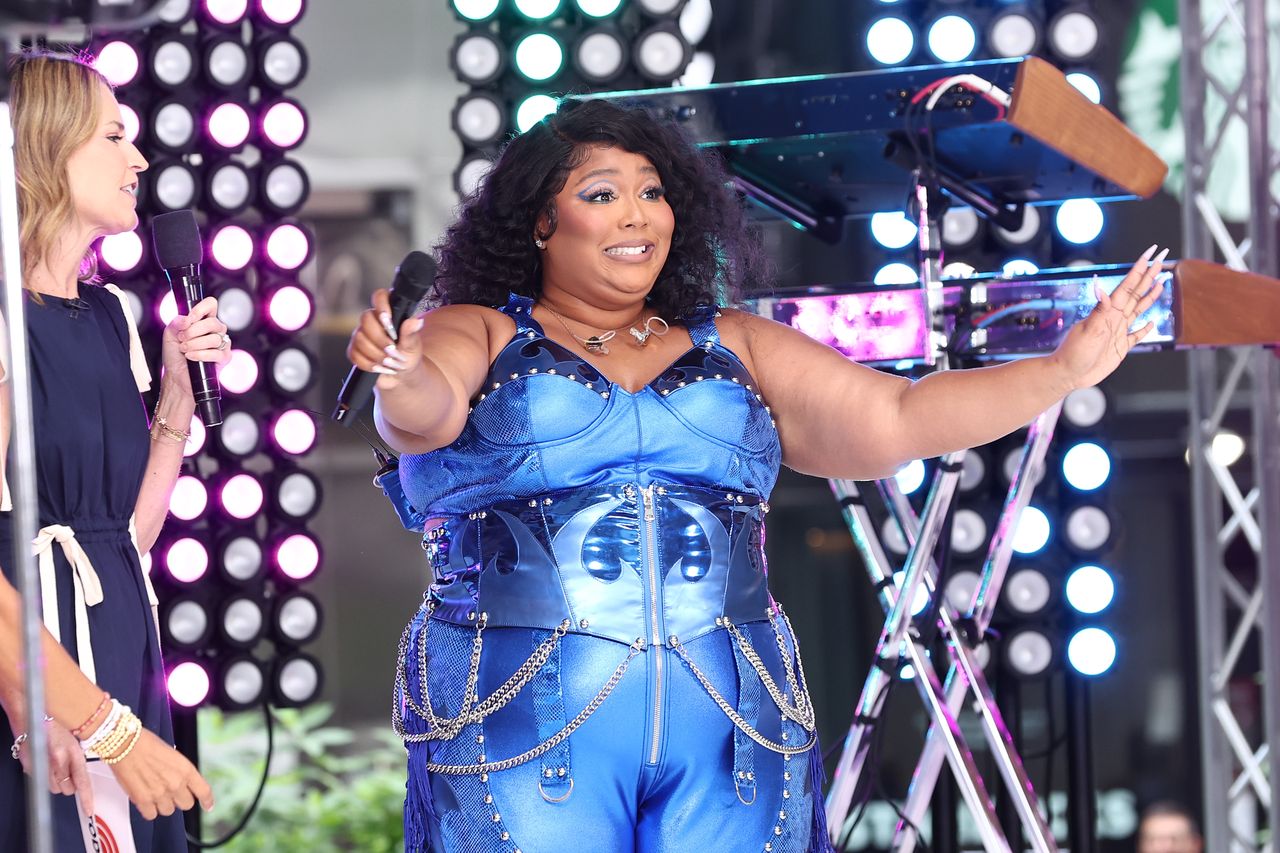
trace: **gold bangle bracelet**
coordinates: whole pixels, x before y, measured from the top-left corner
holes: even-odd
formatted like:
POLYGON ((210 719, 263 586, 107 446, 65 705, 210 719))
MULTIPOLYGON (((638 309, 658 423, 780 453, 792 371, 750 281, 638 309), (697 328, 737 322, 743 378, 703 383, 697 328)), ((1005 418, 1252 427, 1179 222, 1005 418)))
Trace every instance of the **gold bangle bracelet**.
POLYGON ((169 426, 166 418, 162 416, 156 416, 153 421, 150 432, 152 439, 157 440, 165 438, 179 444, 185 444, 189 438, 190 434, 169 426))

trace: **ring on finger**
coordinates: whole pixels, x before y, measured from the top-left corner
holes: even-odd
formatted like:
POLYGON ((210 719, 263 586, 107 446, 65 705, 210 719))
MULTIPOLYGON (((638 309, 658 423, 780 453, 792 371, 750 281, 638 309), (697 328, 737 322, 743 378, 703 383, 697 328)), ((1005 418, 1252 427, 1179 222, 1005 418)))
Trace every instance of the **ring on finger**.
POLYGON ((224 351, 229 349, 231 345, 231 337, 226 333, 222 333, 220 337, 221 339, 220 343, 217 349, 221 351, 224 351))

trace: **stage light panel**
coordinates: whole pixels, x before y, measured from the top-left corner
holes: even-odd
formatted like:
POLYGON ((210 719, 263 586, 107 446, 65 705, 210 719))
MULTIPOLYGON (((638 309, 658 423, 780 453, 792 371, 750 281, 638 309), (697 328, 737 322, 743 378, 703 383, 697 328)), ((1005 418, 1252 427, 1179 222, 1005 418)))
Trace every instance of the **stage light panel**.
POLYGON ((917 459, 910 462, 894 474, 894 478, 903 494, 909 495, 918 491, 925 481, 926 471, 923 461, 917 459))
POLYGON ((208 612, 198 601, 188 598, 180 598, 172 603, 166 610, 164 621, 168 641, 184 648, 191 648, 200 644, 208 636, 210 627, 208 612))
POLYGON ((223 452, 234 458, 244 458, 257 452, 260 446, 261 432, 257 419, 246 411, 235 411, 225 415, 223 424, 217 434, 218 443, 223 452))
POLYGON ((131 106, 126 103, 120 103, 119 105, 124 131, 125 138, 132 143, 136 143, 138 139, 141 129, 140 119, 137 113, 131 106))
POLYGON ((267 374, 272 387, 279 393, 285 395, 296 395, 306 390, 311 384, 315 376, 315 366, 312 357, 303 349, 296 347, 286 347, 277 351, 270 356, 267 374))
POLYGON ((594 18, 603 18, 611 16, 617 13, 623 5, 623 0, 575 0, 577 6, 584 15, 594 18))
POLYGON ((196 199, 198 183, 194 169, 184 162, 175 161, 164 164, 158 164, 153 176, 146 184, 150 191, 154 204, 166 212, 193 207, 196 199))
POLYGON ((515 67, 518 73, 528 80, 536 83, 546 81, 558 75, 564 66, 564 48, 558 39, 546 32, 534 32, 523 37, 516 44, 513 52, 515 67))
POLYGON ((887 518, 881 527, 881 542, 885 548, 894 554, 902 556, 907 554, 909 546, 896 521, 892 518, 887 518))
POLYGON ((1099 613, 1108 608, 1114 599, 1115 591, 1115 583, 1111 573, 1098 565, 1083 565, 1072 571, 1065 584, 1065 593, 1068 603, 1078 612, 1090 615, 1099 613))
POLYGON ((1111 470, 1111 460, 1109 454, 1098 444, 1091 442, 1081 442, 1070 447, 1063 456, 1062 463, 1063 477, 1070 486, 1080 491, 1092 491, 1104 485, 1108 480, 1111 470))
POLYGON ((964 207, 952 207, 946 211, 943 218, 942 237, 944 244, 948 247, 954 249, 964 249, 975 243, 981 232, 981 220, 972 208, 964 207))
POLYGON ((275 691, 278 702, 283 705, 302 705, 312 701, 319 695, 321 680, 319 665, 314 659, 304 655, 296 654, 283 660, 278 667, 275 682, 275 691))
POLYGON ((135 269, 142 261, 144 249, 142 241, 136 231, 127 231, 105 236, 100 243, 99 252, 102 261, 113 270, 120 273, 128 273, 135 269))
POLYGON ((244 106, 237 102, 229 101, 220 103, 211 110, 206 121, 207 135, 214 144, 229 151, 240 148, 247 141, 251 127, 250 118, 244 106))
POLYGON ((1099 46, 1101 32, 1099 22, 1094 15, 1081 7, 1063 9, 1050 23, 1048 29, 1048 40, 1050 48, 1062 59, 1073 62, 1080 62, 1093 56, 1099 46))
POLYGON ((235 216, 241 214, 249 207, 252 200, 253 184, 245 167, 238 162, 230 160, 209 168, 206 174, 206 191, 205 196, 216 213, 222 216, 235 216))
POLYGON ((184 104, 176 101, 169 101, 160 103, 152 114, 150 126, 150 141, 173 153, 184 153, 194 139, 196 126, 195 117, 190 108, 184 104))
POLYGON ((472 31, 460 35, 454 44, 451 54, 451 64, 456 74, 461 81, 473 86, 487 85, 500 77, 505 65, 505 51, 500 41, 490 33, 472 31))
POLYGON ((1054 661, 1053 644, 1043 632, 1033 629, 1024 629, 1011 635, 1005 643, 1005 659, 1008 666, 1020 677, 1033 677, 1041 675, 1049 669, 1054 661))
POLYGON ((274 627, 276 636, 283 641, 296 645, 308 643, 318 635, 321 623, 321 615, 318 603, 310 594, 299 592, 294 592, 280 599, 275 612, 274 627))
POLYGON ((870 217, 870 228, 873 237, 878 244, 887 249, 902 249, 912 244, 916 239, 918 232, 917 226, 900 211, 875 213, 870 217))
POLYGON ((193 11, 192 6, 193 0, 167 0, 160 8, 157 14, 161 23, 174 26, 183 24, 189 19, 193 11))
POLYGON ((1107 410, 1107 400, 1104 392, 1096 386, 1079 389, 1070 393, 1065 399, 1062 414, 1063 418, 1072 426, 1083 429, 1094 427, 1101 421, 1107 410))
POLYGON ((245 707, 261 701, 265 685, 265 680, 259 663, 248 655, 240 655, 230 659, 224 666, 221 681, 221 693, 224 701, 235 707, 245 707))
POLYGON ((1075 71, 1067 74, 1066 79, 1079 91, 1095 104, 1100 104, 1102 95, 1101 87, 1096 78, 1085 72, 1075 71))
POLYGON ((1052 530, 1048 517, 1042 509, 1029 505, 1023 511, 1017 520, 1013 540, 1013 549, 1017 554, 1028 555, 1037 553, 1047 545, 1051 536, 1052 530))
POLYGON ((1033 54, 1038 46, 1041 34, 1039 26, 1033 18, 1023 11, 1015 9, 995 15, 989 25, 987 42, 993 54, 998 57, 1018 57, 1033 54))
POLYGON ((642 11, 651 16, 660 17, 666 17, 673 16, 679 13, 687 0, 636 0, 636 4, 642 11))
MULTIPOLYGON (((930 604, 930 597, 927 590, 922 583, 917 589, 912 603, 911 614, 914 618, 923 614, 930 604)), ((904 571, 898 571, 893 574, 893 581, 900 594, 902 589, 906 576, 904 571)))
POLYGON ((1040 270, 1039 266, 1029 259, 1023 258, 1011 258, 1002 265, 1002 276, 1009 277, 1037 274, 1040 270))
POLYGON ((981 577, 977 572, 966 570, 954 572, 948 580, 945 590, 946 601, 957 613, 962 615, 967 614, 973 603, 974 597, 981 583, 981 577))
POLYGON ((260 167, 262 177, 260 183, 260 202, 267 211, 277 216, 288 216, 296 213, 306 200, 309 194, 309 183, 303 170, 291 160, 279 160, 260 167))
POLYGON ((873 283, 880 286, 916 284, 919 280, 917 270, 910 265, 900 262, 891 262, 881 267, 873 276, 873 283))
POLYGON ((320 553, 316 541, 307 534, 293 534, 283 539, 276 547, 274 557, 276 567, 286 576, 295 580, 305 580, 314 574, 319 567, 320 553))
POLYGON ((317 432, 315 422, 309 413, 300 409, 288 409, 280 414, 273 423, 271 429, 272 440, 279 450, 289 455, 300 455, 309 452, 316 442, 317 432))
POLYGON ((302 288, 295 285, 285 285, 275 289, 268 298, 267 309, 267 317, 275 327, 286 332, 296 332, 306 327, 313 314, 313 305, 310 294, 302 288))
POLYGON ((281 36, 261 41, 255 49, 257 59, 258 79, 264 85, 272 89, 280 91, 297 86, 306 74, 308 67, 307 56, 300 43, 291 38, 281 36))
POLYGON ((312 246, 310 237, 306 231, 298 225, 291 222, 276 224, 268 230, 264 241, 266 259, 278 269, 287 272, 292 272, 303 266, 310 257, 312 246))
POLYGON ((247 473, 238 473, 227 479, 222 485, 219 491, 219 502, 222 509, 228 516, 240 520, 252 519, 261 511, 265 498, 262 486, 257 477, 247 473))
POLYGON ((546 94, 533 94, 522 100, 517 107, 515 113, 518 132, 522 133, 531 128, 547 116, 555 112, 558 107, 558 100, 546 94))
POLYGON ((244 350, 232 349, 230 359, 218 372, 218 378, 223 390, 236 395, 246 394, 256 386, 260 375, 259 365, 255 357, 244 350))
POLYGON ((1048 605, 1052 594, 1052 587, 1045 574, 1033 568, 1024 568, 1016 571, 1007 578, 1003 590, 1003 596, 1006 603, 1011 609, 1021 615, 1032 615, 1040 612, 1048 605))
POLYGON ((1000 242, 1007 246, 1014 248, 1021 247, 1035 240, 1040 232, 1043 221, 1039 209, 1031 205, 1024 205, 1023 210, 1023 218, 1020 226, 1013 230, 1005 229, 998 226, 993 227, 993 233, 1000 242))
POLYGON ((193 416, 188 429, 188 437, 184 445, 184 458, 189 458, 197 454, 203 449, 207 436, 207 430, 200 420, 198 416, 193 416))
POLYGON ((179 477, 170 496, 170 512, 178 519, 184 521, 192 521, 201 516, 209 504, 207 490, 202 480, 196 477, 188 475, 184 475, 179 477))
POLYGON ((290 27, 297 23, 303 14, 304 8, 303 0, 258 0, 256 6, 259 18, 265 22, 281 27, 290 27))
POLYGON ((128 42, 117 39, 103 44, 99 49, 93 65, 107 80, 114 88, 128 85, 137 78, 141 63, 136 47, 128 42))
POLYGON ((270 104, 262 113, 260 121, 261 136, 264 142, 277 149, 284 150, 291 149, 299 145, 306 134, 308 122, 305 113, 297 103, 291 100, 283 99, 270 104))
POLYGON ((166 89, 176 89, 186 86, 194 76, 196 65, 191 39, 187 36, 173 35, 158 43, 151 51, 149 63, 149 73, 152 80, 166 89))
POLYGON ((203 67, 205 78, 212 87, 221 90, 235 89, 247 83, 251 72, 251 67, 247 50, 239 39, 228 35, 214 38, 204 44, 203 67))
POLYGON ((958 486, 960 492, 970 492, 976 489, 986 481, 987 463, 982 453, 971 451, 964 455, 958 486))
POLYGON ((635 66, 642 75, 656 82, 670 82, 681 75, 692 58, 692 49, 674 24, 662 22, 641 33, 633 42, 633 57, 635 66))
POLYGON ((174 580, 184 583, 194 583, 204 577, 209 567, 209 554, 203 543, 193 537, 183 537, 174 541, 165 551, 165 569, 174 580))
POLYGON ((244 269, 254 257, 255 249, 254 238, 246 228, 234 223, 228 223, 216 228, 210 241, 210 254, 214 263, 224 271, 235 273, 244 269))
POLYGON ((1055 216, 1055 225, 1062 238, 1072 244, 1081 245, 1093 242, 1100 236, 1105 225, 1105 219, 1101 206, 1093 199, 1072 199, 1061 203, 1055 216))
POLYGON ((598 28, 583 33, 573 48, 573 64, 579 75, 592 84, 599 85, 616 79, 625 69, 628 56, 627 48, 619 34, 612 29, 598 28))
POLYGON ((299 470, 289 473, 277 482, 273 495, 273 505, 279 513, 294 521, 303 521, 308 519, 318 510, 320 503, 320 486, 318 480, 307 472, 299 470))
POLYGON ((256 316, 255 299, 245 288, 234 286, 227 286, 222 288, 216 293, 219 303, 219 317, 227 326, 229 331, 233 333, 244 331, 252 325, 256 316))
POLYGON ((498 0, 452 0, 452 6, 456 15, 464 20, 473 21, 483 21, 494 15, 500 5, 498 0))
POLYGON ((973 23, 966 17, 956 14, 947 14, 936 19, 928 28, 926 42, 930 53, 941 62, 959 62, 968 59, 975 51, 977 44, 977 33, 973 23))
POLYGON ((224 573, 232 580, 242 583, 251 581, 261 574, 263 562, 263 553, 261 545, 253 536, 239 535, 225 541, 220 548, 219 562, 224 573))
POLYGON ((156 304, 156 316, 162 326, 167 326, 178 314, 176 300, 171 290, 165 289, 156 304))
MULTIPOLYGON (((495 143, 502 135, 505 128, 503 105, 492 95, 473 92, 459 99, 452 113, 452 126, 465 143, 478 147, 495 143)), ((521 126, 521 131, 527 128, 521 126)))
POLYGON ((897 65, 908 59, 915 52, 915 33, 911 26, 902 18, 891 16, 879 18, 872 23, 866 34, 866 49, 871 58, 883 65, 897 65))
POLYGON ((1075 508, 1067 515, 1064 526, 1064 537, 1067 544, 1077 551, 1087 553, 1100 551, 1109 541, 1112 533, 1111 519, 1102 508, 1092 505, 1084 505, 1075 508))
POLYGON ((231 644, 244 648, 250 647, 262 636, 265 620, 262 608, 257 602, 249 598, 241 596, 227 601, 222 610, 219 624, 221 637, 231 644))
MULTIPOLYGON (((680 13, 678 21, 681 32, 689 44, 698 45, 705 39, 710 29, 713 15, 713 8, 710 0, 693 0, 685 5, 680 13)), ((710 52, 702 54, 710 57, 710 52)))
POLYGON ((1213 438, 1210 449, 1211 455, 1215 462, 1224 467, 1228 467, 1236 463, 1243 457, 1246 447, 1244 439, 1238 434, 1229 430, 1220 430, 1213 438))
POLYGON ((197 707, 207 699, 210 691, 210 682, 208 671, 200 664, 193 661, 185 661, 176 665, 168 674, 167 683, 169 695, 173 702, 184 707, 191 708, 197 707))
POLYGON ((464 198, 468 197, 477 191, 492 167, 492 161, 484 154, 480 152, 473 152, 465 157, 454 174, 454 188, 458 195, 464 198))
POLYGON ((952 524, 951 543, 952 547, 959 555, 966 556, 976 554, 987 544, 988 532, 987 522, 980 513, 970 507, 961 507, 955 511, 952 524))
POLYGON ((1096 676, 1104 674, 1114 665, 1117 655, 1117 649, 1115 641, 1111 634, 1097 627, 1089 627, 1077 631, 1068 642, 1067 657, 1072 666, 1078 673, 1088 676, 1096 676))
POLYGON ((543 21, 553 16, 560 10, 561 0, 513 0, 515 10, 526 19, 533 21, 543 21))
POLYGON ((199 0, 203 13, 211 22, 225 26, 237 24, 243 20, 248 10, 248 0, 199 0))

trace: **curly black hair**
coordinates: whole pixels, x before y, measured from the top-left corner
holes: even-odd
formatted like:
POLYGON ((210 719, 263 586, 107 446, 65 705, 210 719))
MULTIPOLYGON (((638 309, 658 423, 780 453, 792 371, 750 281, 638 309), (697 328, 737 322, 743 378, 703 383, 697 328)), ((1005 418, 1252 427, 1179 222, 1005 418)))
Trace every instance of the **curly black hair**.
POLYGON ((641 109, 628 109, 606 101, 590 99, 564 99, 554 113, 508 143, 479 188, 465 200, 459 216, 436 249, 439 261, 434 295, 442 304, 504 305, 510 292, 535 298, 541 293, 541 254, 532 242, 539 217, 545 213, 548 238, 557 225, 554 197, 562 190, 570 172, 588 158, 593 146, 612 146, 647 157, 657 170, 674 215, 675 229, 669 255, 647 300, 660 315, 681 319, 703 306, 728 304, 737 301, 744 286, 754 286, 763 275, 762 253, 753 231, 747 225, 741 201, 730 187, 719 156, 698 150, 674 123, 657 120, 641 109))

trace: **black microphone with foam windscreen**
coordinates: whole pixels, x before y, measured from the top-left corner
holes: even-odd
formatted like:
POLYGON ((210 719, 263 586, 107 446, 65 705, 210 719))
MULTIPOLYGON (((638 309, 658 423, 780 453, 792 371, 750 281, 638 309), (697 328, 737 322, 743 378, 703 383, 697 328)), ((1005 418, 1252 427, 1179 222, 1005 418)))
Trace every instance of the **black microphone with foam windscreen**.
MULTIPOLYGON (((419 251, 411 251, 397 269, 389 294, 391 325, 396 331, 409 318, 423 300, 434 281, 436 269, 435 262, 427 255, 419 251)), ((338 396, 337 404, 331 416, 333 420, 348 426, 357 419, 353 417, 368 403, 378 376, 374 373, 363 371, 353 365, 338 396)))
MULTIPOLYGON (((203 247, 194 212, 188 208, 158 215, 152 221, 153 246, 157 260, 168 278, 179 313, 186 316, 204 297, 200 268, 203 259, 203 247)), ((202 423, 207 427, 219 426, 222 422, 220 405, 221 391, 214 364, 188 360, 188 366, 193 394, 202 423)))

